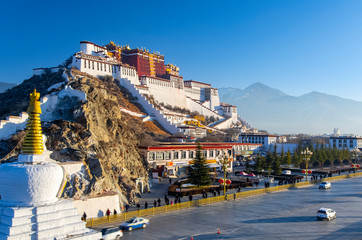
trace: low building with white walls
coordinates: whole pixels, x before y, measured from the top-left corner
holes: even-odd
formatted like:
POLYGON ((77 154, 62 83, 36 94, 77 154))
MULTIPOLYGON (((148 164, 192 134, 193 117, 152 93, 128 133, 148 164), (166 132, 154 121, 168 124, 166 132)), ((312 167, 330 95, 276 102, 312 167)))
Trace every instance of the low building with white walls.
POLYGON ((349 151, 355 148, 362 150, 362 137, 354 136, 331 136, 329 142, 330 140, 330 145, 332 148, 336 148, 339 150, 347 149, 349 151))
MULTIPOLYGON (((141 154, 148 163, 154 174, 154 177, 166 176, 176 176, 181 177, 187 175, 187 167, 193 164, 193 162, 196 156, 196 151, 197 143, 160 143, 156 146, 143 146, 139 147, 141 154)), ((226 155, 229 161, 228 171, 232 171, 232 161, 240 159, 240 156, 250 156, 255 150, 261 146, 260 144, 225 142, 221 143, 209 143, 205 142, 201 143, 203 154, 206 158, 206 160, 211 172, 221 168, 221 159, 226 155)))
POLYGON ((261 133, 250 133, 243 132, 239 133, 239 138, 238 142, 245 143, 261 144, 266 148, 267 148, 271 145, 275 145, 277 142, 277 137, 278 136, 269 134, 261 133))
MULTIPOLYGON (((193 162, 196 156, 196 144, 189 143, 183 144, 177 144, 174 143, 170 144, 164 144, 156 146, 144 146, 139 147, 140 152, 148 163, 152 171, 155 172, 154 177, 163 176, 173 176, 182 177, 187 175, 187 167, 193 164, 193 162)), ((226 155, 230 156, 229 159, 229 169, 232 170, 232 146, 226 143, 222 145, 201 144, 203 150, 203 156, 206 157, 206 161, 211 171, 215 171, 221 167, 219 162, 222 156, 226 155)))

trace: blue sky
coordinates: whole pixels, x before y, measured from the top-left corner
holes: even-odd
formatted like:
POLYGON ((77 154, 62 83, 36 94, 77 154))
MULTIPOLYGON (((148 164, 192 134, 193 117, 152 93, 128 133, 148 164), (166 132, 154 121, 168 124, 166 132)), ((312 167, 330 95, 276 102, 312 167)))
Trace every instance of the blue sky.
POLYGON ((128 44, 132 47, 143 47, 164 54, 166 61, 178 65, 184 78, 211 83, 215 87, 234 87, 242 89, 256 82, 260 82, 294 96, 299 96, 312 91, 324 92, 346 98, 362 101, 362 46, 362 1, 311 0, 297 1, 286 0, 214 1, 145 1, 3 1, 0 10, 1 48, 0 61, 0 81, 19 83, 31 76, 33 68, 57 66, 79 49, 79 41, 87 40, 100 44, 105 44, 112 40, 121 45, 128 44))

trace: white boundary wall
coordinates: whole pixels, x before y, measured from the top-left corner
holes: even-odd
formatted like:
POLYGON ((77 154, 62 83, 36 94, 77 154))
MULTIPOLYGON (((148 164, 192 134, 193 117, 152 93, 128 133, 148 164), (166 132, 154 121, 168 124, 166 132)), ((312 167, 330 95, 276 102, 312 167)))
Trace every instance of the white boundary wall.
POLYGON ((24 129, 26 126, 26 121, 28 117, 28 114, 25 112, 23 112, 18 115, 20 116, 10 116, 5 119, 7 120, 1 120, 0 123, 0 139, 4 139, 8 138, 15 133, 20 130, 24 129))
POLYGON ((187 107, 189 109, 192 111, 196 111, 200 113, 202 115, 211 117, 212 116, 216 118, 224 118, 224 117, 218 114, 210 109, 199 103, 193 100, 189 97, 186 97, 187 107))
POLYGON ((78 215, 82 216, 84 212, 87 214, 87 218, 92 218, 105 216, 108 208, 110 210, 112 215, 113 215, 114 208, 115 210, 116 208, 117 213, 121 213, 120 209, 119 198, 118 194, 114 193, 113 195, 105 195, 103 196, 86 198, 78 200, 74 200, 73 202, 76 209, 77 209, 78 215))
MULTIPOLYGON (((41 100, 41 107, 42 111, 41 118, 42 121, 52 121, 57 116, 53 116, 53 112, 57 104, 59 98, 64 98, 62 97, 68 96, 72 97, 73 96, 78 98, 82 101, 86 101, 86 93, 73 89, 69 86, 65 86, 65 88, 57 94, 45 95, 41 100)), ((26 122, 29 115, 25 112, 21 112, 19 116, 10 116, 5 120, 0 120, 0 140, 8 138, 12 135, 16 133, 17 131, 22 130, 26 127, 26 122)))

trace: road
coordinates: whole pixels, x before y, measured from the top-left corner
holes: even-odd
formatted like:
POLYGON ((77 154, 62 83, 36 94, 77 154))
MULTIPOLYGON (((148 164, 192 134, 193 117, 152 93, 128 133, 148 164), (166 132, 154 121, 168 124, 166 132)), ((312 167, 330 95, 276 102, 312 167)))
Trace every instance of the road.
POLYGON ((319 190, 317 185, 301 188, 296 188, 281 192, 272 193, 210 205, 192 208, 184 210, 150 217, 150 224, 147 228, 124 233, 123 239, 160 239, 180 239, 184 240, 193 238, 195 240, 204 239, 277 239, 362 239, 362 206, 362 178, 353 178, 332 183, 332 190, 319 190), (321 207, 333 208, 337 213, 337 219, 330 221, 316 221, 316 212, 321 207), (221 234, 216 234, 219 228, 221 234))

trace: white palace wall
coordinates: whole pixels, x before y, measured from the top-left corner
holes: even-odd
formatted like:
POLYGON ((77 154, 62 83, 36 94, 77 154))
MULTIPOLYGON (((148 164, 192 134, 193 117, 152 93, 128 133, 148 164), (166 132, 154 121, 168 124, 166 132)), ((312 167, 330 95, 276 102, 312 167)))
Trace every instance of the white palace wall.
POLYGON ((128 89, 132 94, 132 95, 138 99, 138 101, 146 111, 149 115, 160 123, 166 130, 172 134, 175 134, 180 133, 180 130, 174 125, 164 116, 162 112, 156 109, 140 92, 131 82, 131 81, 126 78, 122 78, 120 79, 119 80, 121 85, 122 85, 128 89))
POLYGON ((142 78, 141 82, 142 84, 147 86, 149 90, 149 94, 153 95, 156 100, 161 103, 161 102, 165 104, 166 105, 168 104, 172 106, 177 106, 181 108, 187 108, 185 93, 184 89, 182 89, 174 87, 172 82, 168 80, 164 80, 153 78, 145 77, 147 78, 142 78))
POLYGON ((82 72, 95 76, 99 77, 100 76, 104 76, 109 75, 116 79, 127 78, 134 84, 140 84, 137 72, 134 68, 118 65, 112 62, 102 62, 90 59, 92 57, 88 55, 89 59, 85 59, 76 54, 73 57, 72 65, 82 72))

